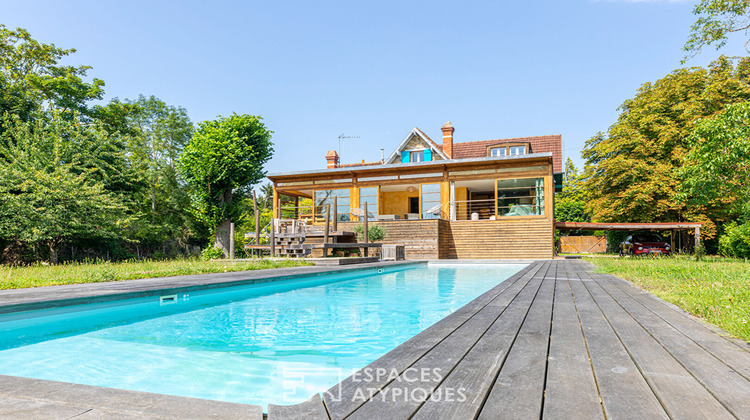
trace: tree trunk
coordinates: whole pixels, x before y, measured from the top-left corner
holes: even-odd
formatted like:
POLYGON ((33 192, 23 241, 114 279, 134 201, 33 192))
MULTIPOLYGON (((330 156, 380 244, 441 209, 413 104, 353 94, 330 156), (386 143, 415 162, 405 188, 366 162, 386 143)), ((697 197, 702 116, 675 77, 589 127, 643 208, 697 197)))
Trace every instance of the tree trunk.
MULTIPOLYGON (((228 218, 220 224, 216 229, 215 242, 215 247, 221 250, 225 258, 229 258, 230 244, 230 228, 231 220, 228 218)), ((224 204, 228 206, 231 201, 231 190, 229 190, 224 192, 222 199, 223 199, 224 204)))
POLYGON ((155 218, 156 198, 156 194, 155 190, 156 184, 156 179, 154 178, 152 185, 151 198, 152 204, 151 208, 152 218, 152 223, 155 223, 155 218))
POLYGON ((47 245, 49 246, 49 251, 50 263, 54 265, 58 264, 58 251, 56 246, 51 242, 47 245))

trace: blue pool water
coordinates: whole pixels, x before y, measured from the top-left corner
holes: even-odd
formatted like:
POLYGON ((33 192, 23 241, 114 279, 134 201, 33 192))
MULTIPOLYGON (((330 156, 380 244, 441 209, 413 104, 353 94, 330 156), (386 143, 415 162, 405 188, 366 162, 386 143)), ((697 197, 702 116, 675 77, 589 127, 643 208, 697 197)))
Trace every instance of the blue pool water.
POLYGON ((252 404, 292 404, 307 400, 313 393, 324 391, 522 269, 525 265, 421 265, 378 272, 373 270, 179 294, 163 299, 152 297, 4 315, 0 315, 0 374, 252 404))

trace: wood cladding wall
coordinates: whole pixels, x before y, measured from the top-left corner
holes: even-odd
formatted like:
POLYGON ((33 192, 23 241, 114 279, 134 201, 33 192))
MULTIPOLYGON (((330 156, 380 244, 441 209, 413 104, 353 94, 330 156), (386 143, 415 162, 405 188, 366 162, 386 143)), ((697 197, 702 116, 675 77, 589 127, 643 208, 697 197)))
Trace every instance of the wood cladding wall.
MULTIPOLYGON (((552 258, 554 253, 553 246, 553 225, 548 219, 539 219, 460 221, 435 220, 403 220, 379 222, 370 222, 370 224, 384 226, 388 234, 382 242, 386 244, 404 244, 407 259, 521 259, 552 258)), ((351 231, 357 223, 353 222, 339 222, 339 229, 351 231)))
POLYGON ((553 225, 548 219, 520 219, 518 220, 446 221, 446 231, 440 235, 440 252, 441 258, 452 259, 521 259, 552 258, 554 253, 553 246, 553 225))
MULTIPOLYGON (((386 238, 381 242, 385 244, 400 244, 405 245, 405 255, 406 259, 439 259, 439 253, 438 246, 439 224, 440 220, 436 219, 428 220, 423 220, 399 220, 379 222, 369 222, 370 225, 379 225, 384 227, 387 233, 386 238)), ((339 222, 337 227, 341 230, 353 231, 354 227, 359 222, 339 222)))

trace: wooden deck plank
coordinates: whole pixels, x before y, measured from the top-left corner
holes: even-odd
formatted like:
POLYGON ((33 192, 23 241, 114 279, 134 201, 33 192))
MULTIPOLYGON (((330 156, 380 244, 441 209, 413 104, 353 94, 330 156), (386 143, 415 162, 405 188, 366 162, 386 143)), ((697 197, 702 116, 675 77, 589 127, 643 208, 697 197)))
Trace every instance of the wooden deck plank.
POLYGON ((532 264, 513 276, 437 323, 377 360, 324 393, 323 397, 332 419, 343 419, 359 408, 365 402, 358 398, 353 398, 363 393, 368 396, 386 386, 390 381, 387 377, 364 381, 360 380, 362 372, 366 370, 375 371, 379 369, 395 370, 400 373, 404 371, 416 362, 421 357, 441 342, 456 329, 460 327, 479 311, 494 301, 497 296, 501 295, 515 296, 534 276, 541 267, 541 264, 532 264))
POLYGON ((674 418, 694 418, 733 419, 731 413, 712 395, 626 311, 600 287, 595 279, 584 284, 625 347, 669 415, 674 418))
POLYGON ((572 291, 569 283, 567 269, 557 275, 550 345, 546 390, 543 413, 543 417, 563 418, 604 419, 603 411, 591 364, 573 299, 572 291))
POLYGON ((432 393, 435 397, 425 402, 412 419, 459 418, 474 418, 478 414, 511 347, 530 309, 530 305, 525 304, 519 299, 515 299, 468 353, 458 365, 432 393))
POLYGON ((529 418, 747 418, 750 411, 750 382, 714 352, 729 354, 735 366, 750 366, 750 353, 668 306, 613 277, 589 272, 591 265, 581 261, 548 261, 535 263, 369 366, 397 372, 398 376, 372 382, 344 381, 342 400, 330 401, 324 396, 331 419, 354 419, 529 418), (413 380, 423 368, 432 372, 440 368, 439 374, 413 380), (352 392, 363 390, 362 398, 352 402, 352 392), (451 389, 454 399, 445 399, 451 389), (690 334, 697 330, 698 339, 690 334))
POLYGON ((730 367, 701 347, 687 336, 677 330, 637 301, 631 296, 612 284, 611 280, 603 279, 598 282, 602 288, 608 293, 650 334, 687 370, 718 400, 736 417, 750 416, 750 382, 730 367))
POLYGON ((545 277, 538 293, 532 303, 527 316, 490 392, 478 418, 485 419, 539 418, 542 412, 548 351, 555 283, 554 269, 552 275, 545 277))
POLYGON ((410 367, 413 372, 436 372, 417 382, 411 382, 407 376, 403 375, 389 384, 354 412, 349 418, 354 419, 391 418, 407 418, 417 411, 427 397, 429 397, 442 380, 450 374, 458 364, 508 307, 514 300, 523 305, 529 305, 543 280, 535 275, 518 294, 505 293, 500 295, 452 333, 410 367))
POLYGON ((747 343, 739 344, 732 340, 721 337, 713 330, 696 319, 673 307, 647 292, 633 286, 626 281, 610 275, 602 275, 610 280, 612 285, 620 289, 674 328, 689 337, 700 346, 736 371, 746 379, 750 380, 750 365, 747 361, 750 357, 750 347, 747 343))
POLYGON ((328 420, 329 418, 325 407, 321 399, 320 394, 315 394, 307 401, 299 404, 286 406, 270 404, 268 406, 268 420, 328 420))
POLYGON ((579 277, 585 274, 580 266, 574 266, 572 272, 569 272, 569 283, 573 292, 575 306, 580 319, 586 342, 607 418, 646 418, 650 419, 669 418, 666 413, 641 374, 582 282, 591 281, 579 277))

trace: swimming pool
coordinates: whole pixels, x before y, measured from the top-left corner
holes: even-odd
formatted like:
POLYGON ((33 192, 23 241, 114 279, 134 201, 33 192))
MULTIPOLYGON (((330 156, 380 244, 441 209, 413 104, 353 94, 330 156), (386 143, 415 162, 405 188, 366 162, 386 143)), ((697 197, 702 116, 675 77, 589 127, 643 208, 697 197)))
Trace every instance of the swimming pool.
POLYGON ((307 400, 313 393, 324 391, 522 269, 525 265, 416 264, 398 267, 301 278, 254 285, 230 287, 0 315, 0 374, 251 404, 293 404, 307 400))

